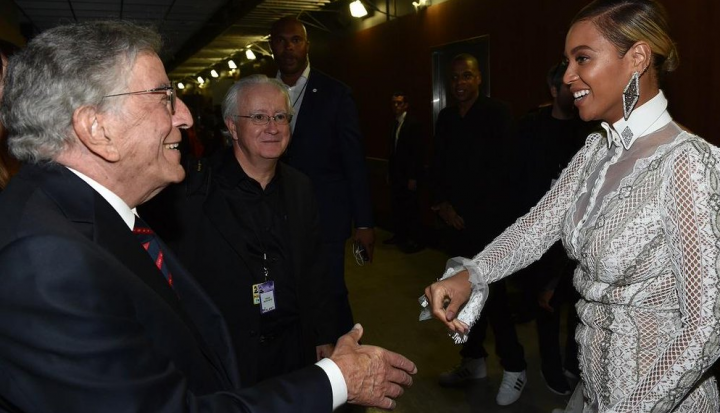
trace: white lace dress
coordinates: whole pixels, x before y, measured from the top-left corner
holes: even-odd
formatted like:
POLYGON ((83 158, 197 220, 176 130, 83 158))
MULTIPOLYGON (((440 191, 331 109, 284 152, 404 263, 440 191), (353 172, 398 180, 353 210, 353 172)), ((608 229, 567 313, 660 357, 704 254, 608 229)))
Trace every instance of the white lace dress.
POLYGON ((715 380, 706 371, 720 355, 720 290, 718 282, 720 263, 720 151, 697 136, 682 131, 666 112, 667 101, 661 93, 633 112, 628 122, 622 120, 611 127, 605 124, 610 140, 599 134, 592 134, 552 188, 534 208, 510 227, 474 258, 463 263, 470 271, 472 283, 491 282, 513 273, 539 258, 556 240, 562 239, 569 255, 579 263, 574 276, 574 284, 582 296, 577 306, 581 322, 576 333, 580 350, 585 412, 718 412, 720 408, 715 380))

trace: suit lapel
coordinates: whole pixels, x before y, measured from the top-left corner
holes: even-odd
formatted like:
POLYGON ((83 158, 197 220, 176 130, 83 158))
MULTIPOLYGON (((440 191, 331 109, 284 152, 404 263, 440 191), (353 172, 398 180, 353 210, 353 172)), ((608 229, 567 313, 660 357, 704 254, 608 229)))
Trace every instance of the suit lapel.
MULTIPOLYGON (((68 218, 79 231, 113 256, 131 272, 137 276, 160 297, 187 326, 196 338, 199 347, 216 370, 225 372, 217 375, 220 380, 228 381, 227 372, 214 354, 206 345, 198 331, 195 324, 185 311, 176 293, 170 286, 152 261, 135 236, 115 210, 107 201, 77 176, 63 166, 55 165, 47 165, 38 168, 46 169, 52 172, 40 175, 45 192, 54 200, 68 218)), ((178 265, 171 265, 174 277, 189 278, 178 265)), ((167 246, 162 245, 163 251, 173 264, 176 262, 167 246)), ((208 308, 214 309, 214 305, 208 308)))
POLYGON ((315 113, 315 107, 318 102, 318 97, 321 92, 322 94, 322 87, 318 84, 322 81, 315 71, 311 69, 308 79, 302 102, 293 133, 293 135, 302 135, 302 130, 305 126, 306 123, 313 123, 312 114, 315 113))

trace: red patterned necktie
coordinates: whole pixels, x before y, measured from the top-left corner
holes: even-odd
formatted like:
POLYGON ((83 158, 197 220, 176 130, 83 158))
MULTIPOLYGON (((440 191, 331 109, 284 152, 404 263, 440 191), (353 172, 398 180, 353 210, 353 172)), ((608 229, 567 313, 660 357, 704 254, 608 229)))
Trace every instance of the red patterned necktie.
POLYGON ((173 278, 166 264, 164 255, 162 251, 157 237, 153 230, 141 219, 136 215, 133 231, 143 247, 148 253, 158 269, 162 272, 171 287, 173 286, 173 278))

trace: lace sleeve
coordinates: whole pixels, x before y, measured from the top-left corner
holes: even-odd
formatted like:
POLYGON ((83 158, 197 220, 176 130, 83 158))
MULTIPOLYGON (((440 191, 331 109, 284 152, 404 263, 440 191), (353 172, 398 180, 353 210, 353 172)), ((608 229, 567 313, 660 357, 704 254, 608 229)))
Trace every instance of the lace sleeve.
POLYGON ((492 282, 509 275, 523 268, 540 258, 547 249, 559 239, 563 220, 574 201, 580 185, 584 184, 585 171, 597 148, 604 138, 596 133, 589 136, 584 146, 574 157, 563 171, 555 184, 529 212, 514 223, 471 260, 465 261, 464 266, 469 271, 471 283, 492 282))
POLYGON ((693 139, 669 161, 664 170, 661 204, 663 208, 663 219, 673 272, 676 279, 681 326, 675 336, 631 395, 615 411, 639 411, 670 412, 679 403, 718 357, 720 349, 718 344, 720 331, 718 277, 720 262, 720 180, 718 151, 703 141, 693 139))

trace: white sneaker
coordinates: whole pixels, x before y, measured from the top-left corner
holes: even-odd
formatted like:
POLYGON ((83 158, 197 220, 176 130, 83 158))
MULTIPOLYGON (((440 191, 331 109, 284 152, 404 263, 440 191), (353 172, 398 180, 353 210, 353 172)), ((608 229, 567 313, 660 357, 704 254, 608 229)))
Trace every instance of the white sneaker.
POLYGON ((526 377, 526 371, 524 370, 520 372, 512 372, 504 371, 502 380, 496 399, 497 405, 506 406, 511 404, 518 400, 525 386, 527 380, 526 377))
POLYGON ((452 387, 461 385, 465 383, 469 380, 480 379, 487 377, 487 366, 484 358, 463 358, 460 364, 451 371, 440 374, 439 379, 439 383, 441 386, 452 387))

